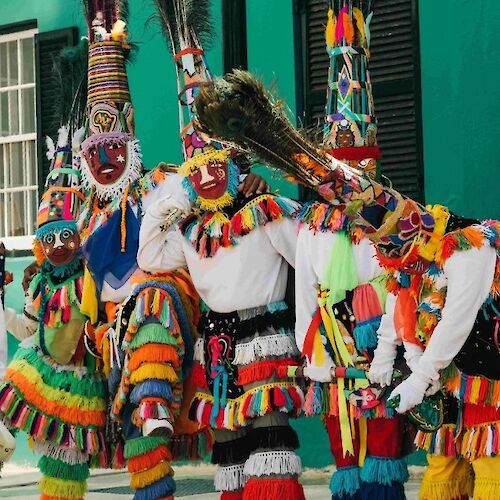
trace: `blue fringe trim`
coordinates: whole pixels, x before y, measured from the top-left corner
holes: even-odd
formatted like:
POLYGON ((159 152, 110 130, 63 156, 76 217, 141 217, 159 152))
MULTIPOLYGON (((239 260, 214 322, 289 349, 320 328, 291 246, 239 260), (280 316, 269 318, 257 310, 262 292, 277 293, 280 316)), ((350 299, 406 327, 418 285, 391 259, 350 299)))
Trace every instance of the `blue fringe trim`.
POLYGON ((353 334, 355 339, 355 343, 357 348, 362 351, 373 350, 377 345, 377 331, 380 326, 381 316, 376 316, 365 321, 359 322, 354 329, 353 334))
POLYGON ((404 485, 398 482, 394 482, 390 485, 374 483, 365 483, 363 482, 361 486, 361 494, 360 498, 364 500, 407 500, 404 489, 404 485))
POLYGON ((361 480, 364 482, 390 485, 394 482, 405 483, 409 477, 407 465, 406 461, 402 458, 397 459, 392 458, 368 456, 361 470, 361 480))
POLYGON ((176 490, 176 484, 174 480, 171 476, 166 476, 160 480, 144 488, 136 490, 134 495, 133 500, 151 500, 169 496, 174 494, 176 490))
POLYGON ((75 232, 77 232, 77 228, 75 220, 58 220, 56 221, 51 221, 44 224, 37 229, 35 233, 35 238, 39 240, 44 236, 52 233, 61 231, 65 229, 71 229, 75 232))
POLYGON ((330 483, 330 488, 332 495, 336 496, 353 495, 361 488, 360 469, 358 466, 350 466, 348 467, 342 467, 337 469, 333 474, 330 483))
POLYGON ((130 401, 138 406, 144 397, 157 397, 165 400, 172 401, 174 398, 170 385, 163 380, 154 379, 150 379, 136 385, 131 392, 130 397, 130 401))

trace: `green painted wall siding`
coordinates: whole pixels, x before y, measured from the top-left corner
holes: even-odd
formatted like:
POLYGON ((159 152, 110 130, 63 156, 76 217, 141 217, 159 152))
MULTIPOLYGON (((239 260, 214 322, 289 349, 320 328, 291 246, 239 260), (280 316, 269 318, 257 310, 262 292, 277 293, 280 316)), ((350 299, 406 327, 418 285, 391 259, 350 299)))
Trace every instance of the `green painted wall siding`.
POLYGON ((500 101, 499 96, 500 66, 498 62, 498 20, 500 16, 500 2, 496 0, 463 0, 459 3, 448 1, 439 2, 419 1, 420 17, 425 183, 426 203, 441 203, 466 216, 481 218, 500 218, 500 198, 498 194, 500 167, 499 159, 500 155, 500 101))

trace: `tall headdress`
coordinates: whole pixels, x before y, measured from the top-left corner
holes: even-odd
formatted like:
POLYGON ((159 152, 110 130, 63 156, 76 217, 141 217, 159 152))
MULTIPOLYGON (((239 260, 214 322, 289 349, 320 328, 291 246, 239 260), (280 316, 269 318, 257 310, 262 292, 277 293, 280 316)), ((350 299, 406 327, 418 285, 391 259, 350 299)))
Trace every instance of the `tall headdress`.
POLYGON ((352 0, 340 2, 331 0, 325 34, 327 51, 330 61, 328 77, 327 100, 325 113, 324 146, 332 156, 375 178, 377 167, 377 159, 381 156, 377 141, 377 128, 369 69, 370 47, 370 23, 373 13, 371 9, 371 1, 363 2, 352 0))
POLYGON ((135 136, 134 112, 131 100, 125 64, 130 47, 127 41, 126 25, 128 14, 128 0, 83 0, 88 26, 89 45, 88 58, 88 80, 86 137, 81 145, 82 155, 81 167, 83 183, 88 190, 95 186, 96 195, 102 200, 108 200, 123 195, 130 183, 138 179, 142 172, 142 164, 139 144, 135 136))
POLYGON ((185 176, 183 185, 192 201, 205 210, 217 210, 231 204, 237 192, 239 170, 230 158, 229 150, 216 141, 211 141, 196 129, 196 112, 194 108, 194 101, 199 92, 200 85, 212 80, 201 41, 208 41, 212 33, 212 26, 210 20, 210 2, 206 0, 155 0, 165 35, 173 53, 177 74, 180 132, 184 162, 178 172, 185 176))
POLYGON ((40 241, 49 238, 53 238, 54 233, 65 234, 77 234, 76 221, 79 215, 81 203, 84 197, 81 191, 81 178, 79 169, 80 165, 77 148, 72 139, 78 135, 84 116, 86 92, 86 67, 87 47, 84 42, 77 47, 65 49, 54 62, 53 72, 58 98, 56 105, 56 112, 62 125, 59 130, 56 142, 47 136, 47 157, 51 162, 50 169, 45 184, 45 191, 38 206, 36 239, 34 251, 38 261, 43 260, 40 250, 40 241))

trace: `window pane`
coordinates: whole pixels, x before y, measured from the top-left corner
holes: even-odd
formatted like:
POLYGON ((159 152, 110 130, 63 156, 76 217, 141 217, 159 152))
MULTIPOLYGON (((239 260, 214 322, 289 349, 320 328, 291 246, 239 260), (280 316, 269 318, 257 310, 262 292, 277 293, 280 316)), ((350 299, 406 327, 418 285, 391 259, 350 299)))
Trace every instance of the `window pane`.
POLYGON ((24 185, 23 172, 23 166, 22 145, 21 141, 10 145, 9 173, 9 180, 8 178, 9 187, 21 187, 24 185))
POLYGON ((5 227, 4 221, 5 215, 7 212, 5 204, 5 198, 3 193, 0 193, 0 237, 2 237, 6 236, 5 227))
POLYGON ((18 90, 13 90, 8 92, 9 98, 9 135, 15 135, 19 134, 19 120, 18 97, 18 90))
POLYGON ((34 83, 34 49, 33 38, 26 38, 21 41, 22 57, 22 83, 34 83))
POLYGON ((9 117, 8 96, 8 92, 0 92, 0 131, 2 136, 6 136, 9 135, 9 117))
POLYGON ((27 234, 34 234, 35 230, 35 226, 37 213, 38 203, 38 190, 33 190, 28 192, 28 214, 30 215, 29 224, 27 228, 27 234))
POLYGON ((7 206, 9 207, 8 216, 8 236, 21 236, 26 234, 24 226, 25 214, 25 209, 23 201, 24 196, 24 192, 18 192, 14 193, 7 193, 7 206))
POLYGON ((18 41, 13 41, 8 43, 8 48, 9 70, 9 74, 8 85, 16 85, 19 83, 18 72, 18 41))
MULTIPOLYGON (((5 186, 5 181, 4 176, 5 178, 4 169, 4 163, 3 159, 4 153, 4 148, 8 147, 8 145, 0 145, 0 189, 3 189, 5 186)), ((0 208, 2 208, 3 209, 4 208, 0 206, 0 208)))
POLYGON ((35 132, 35 89, 33 88, 21 89, 21 100, 23 109, 23 113, 22 128, 21 133, 30 133, 35 132))
POLYGON ((28 141, 24 143, 25 153, 24 163, 25 167, 25 184, 28 186, 37 184, 37 167, 36 162, 35 141, 28 141))
POLYGON ((8 83, 7 74, 8 70, 7 53, 7 43, 0 43, 0 87, 5 87, 8 83))

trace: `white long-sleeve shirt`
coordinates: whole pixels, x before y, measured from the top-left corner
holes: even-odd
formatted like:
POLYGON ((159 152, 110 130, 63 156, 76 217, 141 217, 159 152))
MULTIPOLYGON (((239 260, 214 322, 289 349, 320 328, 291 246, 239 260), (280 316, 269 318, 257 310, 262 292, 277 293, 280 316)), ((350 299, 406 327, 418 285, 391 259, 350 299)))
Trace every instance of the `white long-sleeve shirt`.
POLYGON ((414 372, 425 378, 435 381, 439 379, 439 371, 447 367, 462 348, 472 330, 478 311, 488 296, 491 288, 494 276, 496 259, 496 251, 487 242, 479 249, 474 248, 469 250, 457 251, 446 261, 443 267, 443 275, 447 288, 444 307, 441 312, 441 319, 435 328, 423 354, 415 365, 414 372))
POLYGON ((214 256, 207 258, 200 257, 190 242, 181 233, 178 226, 161 233, 160 226, 165 218, 151 206, 152 210, 147 210, 142 222, 139 241, 138 262, 141 269, 151 272, 159 272, 187 266, 194 284, 201 298, 214 311, 224 313, 261 306, 284 299, 287 281, 287 265, 294 266, 297 236, 297 226, 294 220, 287 218, 270 222, 263 226, 257 226, 248 234, 238 239, 237 245, 227 248, 219 248, 214 256))
MULTIPOLYGON (((304 225, 300 228, 297 245, 295 279, 296 307, 296 324, 295 333, 298 349, 302 350, 307 331, 318 305, 317 298, 318 285, 324 278, 326 269, 330 259, 335 240, 340 235, 332 232, 315 232, 304 225)), ((368 282, 383 273, 375 256, 375 249, 369 240, 363 239, 360 243, 352 246, 355 265, 359 283, 368 282)), ((333 366, 333 361, 329 358, 328 353, 325 353, 329 362, 328 366, 333 366)))

